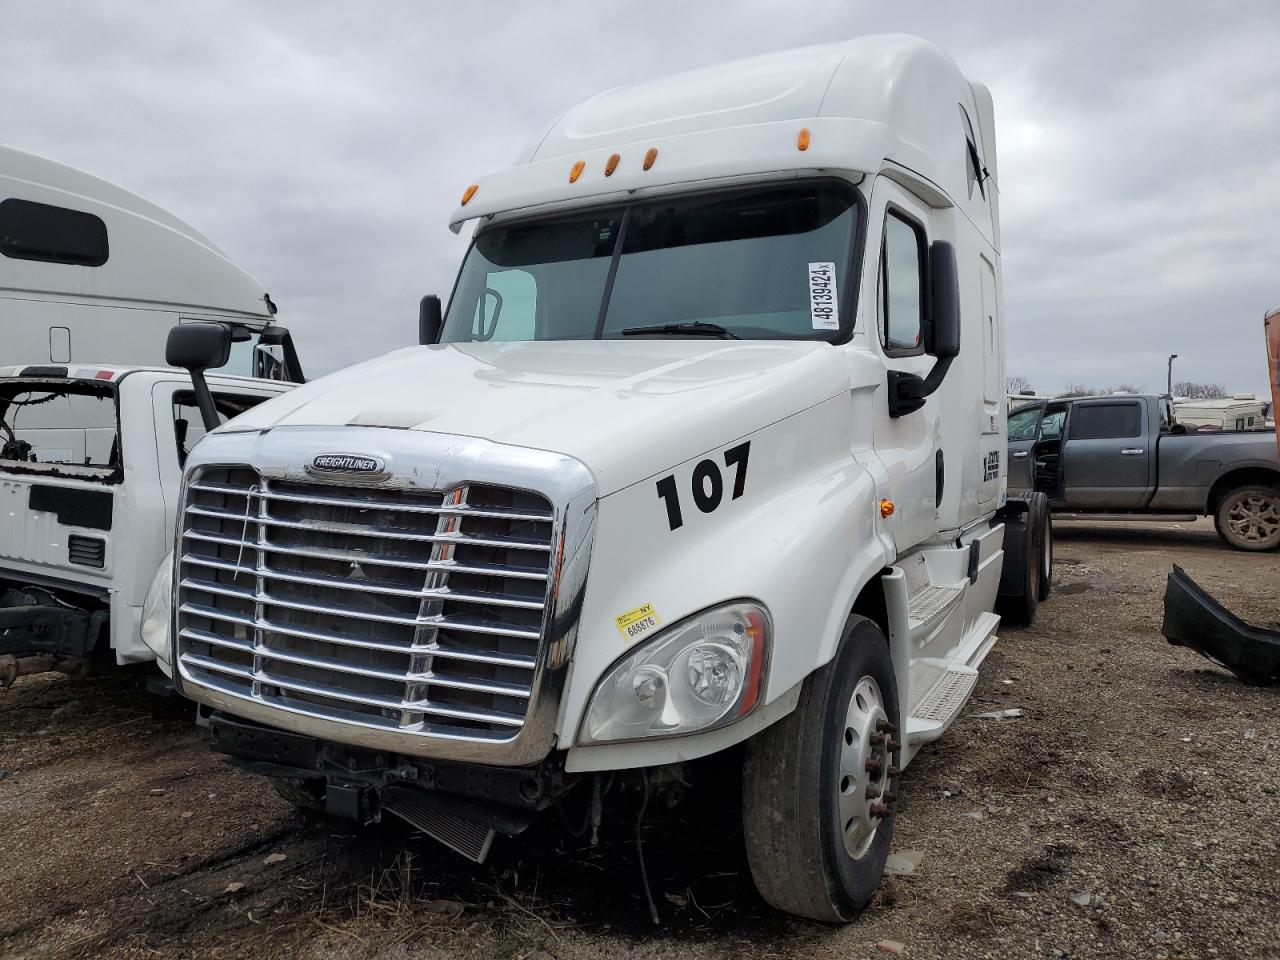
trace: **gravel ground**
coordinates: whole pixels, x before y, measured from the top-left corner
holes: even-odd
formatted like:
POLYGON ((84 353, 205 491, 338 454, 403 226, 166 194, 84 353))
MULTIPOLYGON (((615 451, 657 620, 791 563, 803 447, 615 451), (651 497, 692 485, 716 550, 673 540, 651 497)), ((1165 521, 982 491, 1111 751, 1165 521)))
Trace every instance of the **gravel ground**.
POLYGON ((630 811, 612 811, 595 848, 548 819, 520 840, 500 842, 488 864, 477 868, 423 839, 389 829, 354 831, 301 817, 260 780, 234 770, 206 750, 185 715, 162 717, 133 674, 90 679, 27 678, 0 697, 0 955, 35 958, 189 956, 445 958, 879 957, 883 940, 905 943, 903 955, 916 958, 1051 957, 1280 958, 1280 688, 1251 688, 1159 635, 1164 577, 1175 561, 1247 620, 1273 624, 1280 615, 1280 556, 1233 553, 1200 523, 1059 523, 1054 595, 1032 630, 1006 631, 986 664, 971 707, 944 740, 924 751, 907 773, 894 849, 923 854, 916 872, 887 880, 872 908, 847 928, 830 928, 775 916, 753 894, 719 799, 647 816, 643 847, 662 922, 655 929, 645 906, 630 811), (973 715, 1015 706, 1023 715, 994 721, 973 715))

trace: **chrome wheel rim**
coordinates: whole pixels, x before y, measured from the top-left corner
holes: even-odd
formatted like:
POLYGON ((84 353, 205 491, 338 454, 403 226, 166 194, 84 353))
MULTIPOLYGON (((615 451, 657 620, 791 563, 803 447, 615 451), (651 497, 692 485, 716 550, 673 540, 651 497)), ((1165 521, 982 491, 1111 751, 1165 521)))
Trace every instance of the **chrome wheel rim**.
POLYGON ((858 859, 865 855, 873 842, 880 825, 894 799, 891 789, 892 777, 897 772, 891 769, 893 728, 885 708, 883 695, 876 680, 868 675, 861 678, 855 686, 847 707, 840 745, 840 754, 836 786, 841 830, 846 850, 851 858, 858 859))
POLYGON ((1237 498, 1229 504, 1226 515, 1227 525, 1235 536, 1245 542, 1262 544, 1274 541, 1280 536, 1280 505, 1276 497, 1258 493, 1248 493, 1237 498))

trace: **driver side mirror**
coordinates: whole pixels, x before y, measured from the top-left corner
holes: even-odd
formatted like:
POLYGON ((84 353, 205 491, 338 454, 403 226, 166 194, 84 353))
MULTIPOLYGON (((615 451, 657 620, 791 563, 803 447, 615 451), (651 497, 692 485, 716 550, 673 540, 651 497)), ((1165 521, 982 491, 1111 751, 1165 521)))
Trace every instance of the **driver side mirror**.
POLYGON ((420 302, 419 319, 419 344, 426 345, 438 343, 442 330, 442 311, 440 298, 436 295, 423 296, 420 302))
POLYGON ((960 300, 954 247, 947 241, 933 241, 928 250, 928 300, 923 337, 926 352, 937 359, 926 377, 895 370, 888 372, 888 394, 889 416, 896 418, 920 409, 927 398, 940 387, 953 360, 960 353, 960 300))
POLYGON ((174 326, 169 333, 166 344, 166 362, 171 366, 187 369, 191 376, 194 393, 206 431, 213 431, 220 423, 216 408, 204 374, 205 370, 223 366, 229 361, 234 332, 229 325, 222 323, 199 322, 174 326))
POLYGON ((954 358, 960 353, 960 311, 957 269, 954 247, 947 241, 934 241, 929 248, 929 311, 924 340, 927 353, 941 360, 954 358))

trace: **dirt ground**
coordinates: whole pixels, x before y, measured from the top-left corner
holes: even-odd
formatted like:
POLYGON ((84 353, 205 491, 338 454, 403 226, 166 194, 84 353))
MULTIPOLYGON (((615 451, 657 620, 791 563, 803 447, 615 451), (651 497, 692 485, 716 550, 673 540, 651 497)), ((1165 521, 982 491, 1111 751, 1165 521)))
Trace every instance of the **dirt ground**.
POLYGON ((517 841, 499 841, 488 864, 478 868, 422 838, 389 829, 361 831, 305 819, 257 778, 239 772, 208 751, 186 716, 158 717, 137 677, 29 678, 0 694, 0 954, 6 957, 509 958, 693 957, 702 958, 878 957, 880 941, 901 941, 912 958, 1115 957, 1280 958, 1280 688, 1249 688, 1188 650, 1168 646, 1159 634, 1164 577, 1175 561, 1246 619, 1269 624, 1280 618, 1280 556, 1233 553, 1203 520, 1195 524, 1059 523, 1054 594, 1032 630, 1006 630, 983 670, 973 703, 943 741, 923 751, 906 775, 894 849, 923 854, 916 872, 887 880, 872 908, 847 928, 825 927, 773 915, 753 893, 729 829, 734 813, 716 806, 648 817, 642 843, 662 925, 654 927, 645 904, 631 812, 607 820, 597 847, 551 818, 517 841), (1015 707, 1021 717, 982 720, 975 714, 1015 707))

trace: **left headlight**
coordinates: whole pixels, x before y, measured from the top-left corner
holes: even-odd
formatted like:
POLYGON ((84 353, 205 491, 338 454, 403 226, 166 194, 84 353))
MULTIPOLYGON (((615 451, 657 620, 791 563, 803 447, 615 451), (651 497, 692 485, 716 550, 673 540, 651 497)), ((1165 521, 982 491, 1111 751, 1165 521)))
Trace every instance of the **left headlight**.
POLYGON ((710 609, 676 624, 619 660, 599 682, 590 702, 579 740, 583 744, 687 734, 719 727, 750 714, 762 697, 772 627, 766 610, 758 604, 742 601, 710 609))
POLYGON ((170 653, 170 625, 173 557, 171 552, 165 558, 157 571, 144 601, 140 631, 143 642, 155 655, 162 671, 171 676, 170 653))

